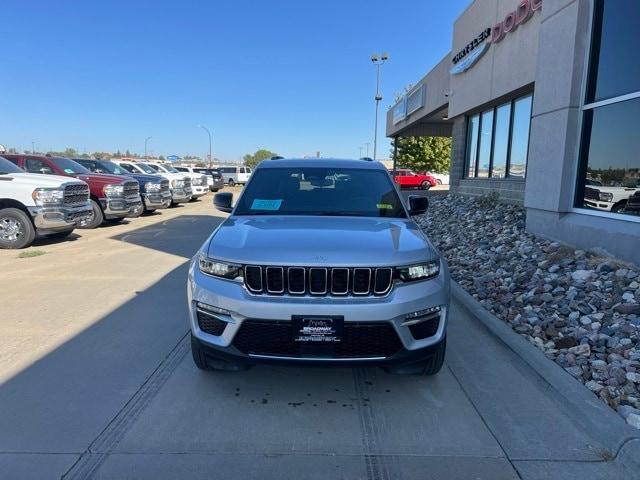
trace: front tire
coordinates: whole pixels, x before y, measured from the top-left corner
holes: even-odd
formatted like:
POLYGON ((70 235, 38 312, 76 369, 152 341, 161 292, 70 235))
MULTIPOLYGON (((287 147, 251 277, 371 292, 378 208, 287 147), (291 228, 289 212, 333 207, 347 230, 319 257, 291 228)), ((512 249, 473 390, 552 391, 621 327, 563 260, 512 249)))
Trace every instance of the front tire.
POLYGON ((235 186, 235 183, 233 179, 229 179, 228 181, 228 185, 231 187, 235 186))
POLYGON ((91 221, 79 226, 78 228, 85 229, 93 229, 99 227, 104 221, 104 215, 100 206, 95 200, 91 199, 90 202, 92 207, 93 213, 93 218, 91 221))
POLYGON ((421 185, 421 189, 427 191, 431 188, 431 184, 427 181, 423 181, 421 185))
POLYGON ((250 366, 239 363, 234 363, 212 358, 208 358, 197 339, 191 333, 191 348, 193 361, 198 369, 205 371, 234 371, 234 372, 247 370, 250 366))
POLYGON ((406 365, 402 365, 386 368, 386 371, 393 374, 408 374, 424 376, 431 376, 437 374, 441 369, 444 363, 446 348, 446 336, 434 349, 430 357, 418 363, 414 363, 406 365))
POLYGON ((438 179, 437 180, 436 179, 437 185, 443 185, 443 184, 442 180, 438 179))
POLYGON ((20 209, 14 208, 7 208, 0 211, 0 248, 7 249, 20 249, 29 246, 35 238, 35 229, 28 215, 20 209))

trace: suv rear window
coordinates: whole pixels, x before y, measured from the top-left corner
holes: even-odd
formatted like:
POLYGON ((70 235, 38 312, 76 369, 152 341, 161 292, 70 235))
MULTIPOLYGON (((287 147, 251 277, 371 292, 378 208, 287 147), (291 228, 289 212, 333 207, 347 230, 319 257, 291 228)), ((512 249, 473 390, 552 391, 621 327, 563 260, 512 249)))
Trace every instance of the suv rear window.
POLYGON ((382 170, 303 167, 305 168, 266 168, 255 171, 238 204, 234 215, 299 215, 322 216, 353 216, 406 218, 406 212, 388 174, 382 170))

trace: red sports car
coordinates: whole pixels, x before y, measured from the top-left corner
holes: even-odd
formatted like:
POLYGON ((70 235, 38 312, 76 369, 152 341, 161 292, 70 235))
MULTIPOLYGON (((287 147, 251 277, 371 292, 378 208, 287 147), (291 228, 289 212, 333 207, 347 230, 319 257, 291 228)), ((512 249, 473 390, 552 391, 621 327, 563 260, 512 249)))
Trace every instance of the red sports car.
POLYGON ((418 188, 426 190, 437 185, 437 181, 435 177, 427 174, 419 174, 407 169, 398 169, 394 178, 394 181, 402 188, 418 188))

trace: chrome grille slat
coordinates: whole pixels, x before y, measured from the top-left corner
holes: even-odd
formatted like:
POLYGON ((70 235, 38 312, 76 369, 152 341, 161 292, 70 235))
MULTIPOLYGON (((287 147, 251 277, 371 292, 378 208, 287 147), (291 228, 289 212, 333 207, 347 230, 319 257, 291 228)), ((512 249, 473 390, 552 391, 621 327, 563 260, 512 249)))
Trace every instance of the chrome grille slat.
POLYGON ((247 265, 244 269, 244 282, 247 289, 251 294, 287 295, 302 296, 300 295, 323 296, 327 295, 336 296, 383 296, 388 294, 393 287, 394 277, 394 269, 390 267, 369 268, 361 267, 305 267, 299 266, 291 267, 247 265))
POLYGON ((354 295, 368 295, 370 291, 371 277, 371 268, 354 268, 353 273, 352 291, 354 295), (364 288, 360 288, 360 284, 362 284, 364 288))
POLYGON ((327 268, 314 268, 309 268, 309 291, 311 295, 325 295, 328 291, 327 287, 328 281, 328 273, 327 268), (314 288, 314 286, 317 287, 321 286, 321 288, 314 288), (315 282, 318 285, 314 285, 315 282))
POLYGON ((80 184, 73 184, 65 186, 63 204, 66 206, 72 206, 79 205, 83 204, 87 202, 89 198, 89 189, 88 185, 80 184))

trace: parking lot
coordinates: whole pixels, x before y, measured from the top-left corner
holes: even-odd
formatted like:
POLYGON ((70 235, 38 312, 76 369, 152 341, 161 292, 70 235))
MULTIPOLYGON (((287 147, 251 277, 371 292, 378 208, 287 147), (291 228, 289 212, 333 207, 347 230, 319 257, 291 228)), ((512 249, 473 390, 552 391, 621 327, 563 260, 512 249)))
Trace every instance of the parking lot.
POLYGON ((548 391, 550 387, 517 355, 454 301, 452 310, 446 366, 436 377, 395 376, 376 369, 288 368, 260 366, 238 373, 204 373, 193 366, 189 351, 185 285, 188 260, 224 216, 212 208, 210 194, 199 201, 119 224, 80 232, 64 243, 38 242, 25 252, 42 251, 43 255, 19 259, 17 251, 0 251, 2 298, 0 310, 0 478, 150 478, 333 478, 366 479, 431 478, 435 479, 610 478, 615 473, 612 455, 584 419, 548 391))

